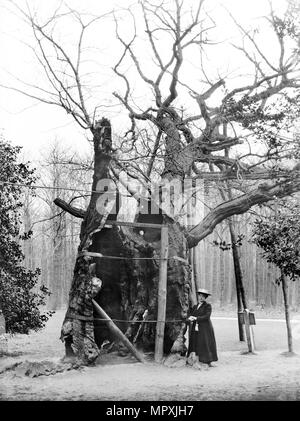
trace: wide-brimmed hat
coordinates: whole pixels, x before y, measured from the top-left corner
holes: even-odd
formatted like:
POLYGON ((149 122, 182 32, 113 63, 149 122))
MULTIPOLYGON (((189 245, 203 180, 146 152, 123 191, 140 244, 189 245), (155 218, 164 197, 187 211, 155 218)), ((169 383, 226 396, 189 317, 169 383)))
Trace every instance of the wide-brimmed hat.
POLYGON ((212 294, 207 290, 205 289, 201 289, 201 288, 197 290, 198 295, 200 293, 208 296, 212 294))

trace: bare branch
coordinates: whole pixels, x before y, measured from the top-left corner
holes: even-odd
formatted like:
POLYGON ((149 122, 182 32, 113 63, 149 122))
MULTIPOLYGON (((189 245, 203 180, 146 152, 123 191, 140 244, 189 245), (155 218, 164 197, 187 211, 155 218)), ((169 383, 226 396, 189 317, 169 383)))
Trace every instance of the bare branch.
POLYGON ((59 198, 57 198, 53 201, 54 203, 54 204, 70 214, 78 218, 84 219, 86 212, 82 209, 75 207, 69 204, 63 200, 59 198))
POLYGON ((271 200, 277 197, 283 197, 294 193, 300 190, 300 175, 299 171, 293 171, 293 176, 287 179, 277 183, 265 183, 261 184, 256 188, 248 193, 223 203, 219 205, 214 209, 196 226, 190 229, 188 235, 188 241, 189 247, 193 247, 213 231, 217 224, 218 224, 230 216, 244 213, 252 207, 252 206, 262 204, 271 200))

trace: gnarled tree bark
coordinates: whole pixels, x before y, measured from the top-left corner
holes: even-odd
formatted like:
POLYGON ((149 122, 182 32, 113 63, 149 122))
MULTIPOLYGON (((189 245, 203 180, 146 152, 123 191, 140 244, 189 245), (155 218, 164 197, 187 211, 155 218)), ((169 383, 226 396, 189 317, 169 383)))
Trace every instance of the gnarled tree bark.
MULTIPOLYGON (((95 342, 94 331, 93 312, 92 297, 93 259, 87 256, 79 255, 76 260, 73 279, 70 292, 68 309, 62 326, 61 339, 65 341, 67 355, 73 355, 84 363, 93 363, 99 354, 99 349, 95 342)), ((89 250, 93 240, 94 232, 98 230, 105 222, 107 215, 100 214, 97 209, 97 201, 101 195, 97 190, 97 185, 100 180, 109 179, 109 172, 108 168, 111 158, 111 126, 109 120, 102 118, 95 126, 92 130, 93 134, 94 152, 94 169, 91 198, 88 208, 84 214, 80 212, 80 217, 84 216, 81 226, 80 237, 80 243, 78 249, 79 253, 85 250, 89 250)), ((60 200, 59 205, 63 204, 60 200)))

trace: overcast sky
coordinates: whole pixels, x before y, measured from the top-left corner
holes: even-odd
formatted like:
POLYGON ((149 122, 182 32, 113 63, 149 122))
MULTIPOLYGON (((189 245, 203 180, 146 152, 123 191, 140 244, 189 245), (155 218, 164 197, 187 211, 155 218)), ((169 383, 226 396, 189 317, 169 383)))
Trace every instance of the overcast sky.
MULTIPOLYGON (((88 145, 85 134, 63 110, 52 105, 46 105, 25 97, 15 92, 0 87, 0 130, 4 136, 15 144, 22 145, 31 158, 37 158, 40 150, 45 149, 51 140, 56 138, 64 144, 73 146, 80 151, 87 150, 88 145)), ((115 38, 114 25, 111 17, 103 17, 87 35, 87 47, 93 47, 95 60, 84 66, 87 73, 90 67, 92 74, 89 79, 92 86, 90 104, 99 106, 99 115, 107 115, 112 119, 114 131, 122 130, 126 123, 127 111, 121 112, 121 108, 116 105, 116 100, 112 95, 113 90, 121 90, 125 86, 113 74, 111 70, 122 51, 115 38)), ((20 18, 11 12, 12 8, 9 0, 0 0, 0 83, 12 86, 21 86, 17 79, 43 85, 42 73, 33 57, 32 51, 24 43, 32 45, 32 37, 30 29, 20 18)), ((218 19, 218 29, 213 34, 220 41, 224 40, 227 44, 231 41, 236 40, 236 33, 230 24, 230 20, 223 7, 227 7, 239 22, 245 26, 262 25, 263 21, 261 17, 268 13, 268 1, 262 0, 206 0, 206 8, 208 12, 212 11, 214 16, 218 19)), ((88 0, 83 1, 71 0, 67 3, 75 10, 88 12, 96 16, 103 15, 114 8, 127 8, 135 1, 121 0, 110 1, 88 0)), ((211 61, 212 71, 216 70, 213 62, 215 58, 224 68, 233 69, 232 78, 237 77, 240 64, 237 55, 228 56, 228 50, 222 44, 216 46, 211 50, 215 55, 211 61)), ((59 2, 55 0, 27 0, 30 8, 43 18, 49 16, 59 2)), ((71 23, 60 29, 60 41, 71 48, 75 36, 74 27, 71 23)), ((120 28, 125 36, 130 35, 131 27, 129 18, 124 13, 120 28)), ((273 8, 283 11, 286 5, 285 0, 273 0, 273 8)), ((264 47, 272 53, 273 41, 266 36, 264 40, 264 47)), ((190 63, 191 72, 198 72, 198 67, 194 65, 193 56, 186 56, 190 63)), ((146 64, 148 58, 147 51, 141 44, 140 51, 142 59, 146 64)), ((22 0, 16 0, 16 4, 23 7, 26 3, 22 0)))

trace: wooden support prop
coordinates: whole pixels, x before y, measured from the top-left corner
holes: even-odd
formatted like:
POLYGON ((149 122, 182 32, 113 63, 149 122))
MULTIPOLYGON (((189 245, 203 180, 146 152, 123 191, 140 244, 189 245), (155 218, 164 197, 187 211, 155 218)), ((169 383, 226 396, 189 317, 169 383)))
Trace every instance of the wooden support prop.
POLYGON ((253 332, 250 325, 250 318, 249 313, 251 312, 247 309, 245 309, 244 312, 244 318, 246 335, 247 339, 248 349, 249 353, 254 353, 254 343, 253 332))
POLYGON ((108 327, 115 336, 121 341, 122 341, 129 351, 136 357, 139 362, 145 363, 145 361, 143 357, 131 343, 128 339, 123 333, 114 323, 108 315, 99 305, 95 300, 91 300, 97 312, 101 317, 102 318, 107 320, 107 323, 108 327))
POLYGON ((168 241, 168 226, 161 226, 161 248, 159 276, 158 293, 158 312, 156 329, 155 352, 155 362, 161 362, 163 357, 164 331, 165 327, 166 307, 167 273, 168 251, 169 246, 168 241))

